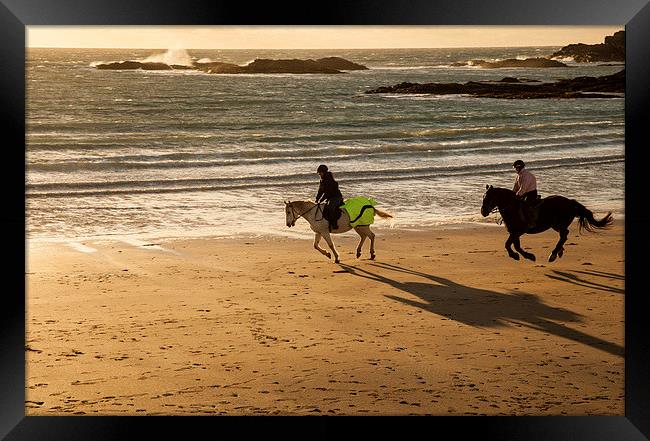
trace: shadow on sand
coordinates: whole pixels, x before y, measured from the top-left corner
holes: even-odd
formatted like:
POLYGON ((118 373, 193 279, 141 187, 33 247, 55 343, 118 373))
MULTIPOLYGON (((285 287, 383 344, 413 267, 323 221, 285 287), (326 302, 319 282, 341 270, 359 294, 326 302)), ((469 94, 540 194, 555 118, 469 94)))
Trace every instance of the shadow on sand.
MULTIPOLYGON (((584 287, 621 294, 624 294, 624 289, 614 287, 591 281, 578 275, 567 272, 553 270, 554 275, 547 274, 546 276, 550 278, 584 287)), ((624 277, 616 274, 600 272, 598 271, 573 271, 573 273, 579 273, 594 276, 608 278, 616 280, 624 280, 624 277)))
POLYGON ((345 264, 340 264, 348 273, 385 284, 419 298, 415 300, 393 295, 384 295, 388 298, 471 326, 488 328, 516 324, 577 342, 616 356, 624 356, 624 348, 618 345, 567 327, 557 322, 582 323, 582 316, 567 309, 552 307, 542 303, 536 295, 524 292, 502 293, 460 285, 448 279, 385 263, 371 263, 378 269, 399 272, 427 279, 427 283, 413 281, 401 282, 381 274, 345 264))

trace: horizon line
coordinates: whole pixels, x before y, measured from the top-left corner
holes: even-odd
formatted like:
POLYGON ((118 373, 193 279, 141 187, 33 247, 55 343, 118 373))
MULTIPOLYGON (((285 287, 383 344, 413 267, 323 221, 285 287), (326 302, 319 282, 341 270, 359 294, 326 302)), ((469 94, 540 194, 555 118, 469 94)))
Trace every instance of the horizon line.
POLYGON ((153 50, 209 50, 382 50, 405 49, 411 50, 416 49, 452 49, 503 48, 533 48, 556 47, 563 47, 563 45, 531 45, 515 46, 506 45, 502 46, 460 46, 438 47, 350 47, 328 48, 288 48, 284 47, 270 48, 248 48, 244 47, 240 48, 185 48, 155 47, 88 47, 66 46, 26 46, 26 49, 130 49, 153 50))

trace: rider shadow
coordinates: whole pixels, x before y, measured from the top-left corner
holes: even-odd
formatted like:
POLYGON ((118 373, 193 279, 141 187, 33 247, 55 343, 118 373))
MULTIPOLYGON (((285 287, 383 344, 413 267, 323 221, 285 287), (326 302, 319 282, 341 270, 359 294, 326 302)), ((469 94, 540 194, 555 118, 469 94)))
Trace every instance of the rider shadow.
MULTIPOLYGON (((614 287, 591 281, 572 273, 553 270, 554 275, 546 274, 546 276, 552 279, 561 281, 588 288, 611 292, 619 294, 623 294, 625 293, 624 289, 614 287)), ((580 271, 572 271, 575 273, 581 273, 591 275, 595 275, 603 277, 607 277, 603 274, 610 274, 608 273, 580 271)), ((621 280, 618 275, 612 275, 611 278, 615 278, 621 280)))
POLYGON ((613 279, 618 280, 625 280, 625 276, 623 275, 612 273, 595 270, 585 271, 575 270, 572 272, 578 273, 595 276, 613 279))
POLYGON ((623 356, 624 348, 618 345, 567 327, 555 322, 579 323, 583 321, 581 315, 566 309, 548 306, 541 302, 536 295, 528 293, 513 293, 507 294, 460 285, 448 279, 385 263, 372 263, 374 267, 405 273, 427 279, 431 282, 401 282, 365 269, 345 265, 341 265, 351 274, 385 284, 419 298, 415 300, 393 295, 384 295, 388 298, 474 327, 496 328, 513 324, 520 325, 577 342, 616 356, 623 356))

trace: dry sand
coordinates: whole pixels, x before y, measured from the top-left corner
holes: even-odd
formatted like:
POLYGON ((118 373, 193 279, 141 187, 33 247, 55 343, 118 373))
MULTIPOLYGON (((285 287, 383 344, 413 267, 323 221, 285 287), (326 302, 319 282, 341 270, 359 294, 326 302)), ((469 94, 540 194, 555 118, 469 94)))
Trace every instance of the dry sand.
POLYGON ((225 414, 336 415, 624 415, 624 233, 621 220, 609 231, 579 235, 574 222, 564 257, 551 264, 545 260, 558 238, 553 231, 522 238, 522 246, 538 256, 537 262, 510 260, 503 247, 507 231, 496 225, 400 232, 377 224, 377 260, 368 260, 368 242, 360 259, 354 258, 357 236, 352 232, 334 237, 343 264, 334 264, 312 248, 311 240, 270 237, 247 239, 192 239, 136 246, 123 242, 85 242, 76 249, 62 245, 28 243, 26 366, 26 415, 88 414, 93 415, 225 414))

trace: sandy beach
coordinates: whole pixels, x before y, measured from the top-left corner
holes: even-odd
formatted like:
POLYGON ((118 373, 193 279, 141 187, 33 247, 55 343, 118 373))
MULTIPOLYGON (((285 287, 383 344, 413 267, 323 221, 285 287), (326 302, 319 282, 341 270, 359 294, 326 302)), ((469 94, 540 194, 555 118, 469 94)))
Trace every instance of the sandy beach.
POLYGON ((619 219, 609 231, 579 234, 574 221, 564 256, 551 264, 545 260, 559 237, 552 231, 522 238, 523 247, 537 255, 537 262, 511 260, 504 249, 505 227, 493 224, 406 231, 375 224, 377 259, 369 260, 367 242, 360 260, 354 256, 358 236, 353 232, 333 237, 342 261, 338 265, 313 250, 311 240, 274 236, 232 239, 198 238, 137 244, 115 241, 85 241, 74 248, 65 244, 27 243, 26 308, 26 415, 497 415, 624 415, 624 223, 619 219))

